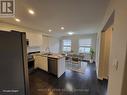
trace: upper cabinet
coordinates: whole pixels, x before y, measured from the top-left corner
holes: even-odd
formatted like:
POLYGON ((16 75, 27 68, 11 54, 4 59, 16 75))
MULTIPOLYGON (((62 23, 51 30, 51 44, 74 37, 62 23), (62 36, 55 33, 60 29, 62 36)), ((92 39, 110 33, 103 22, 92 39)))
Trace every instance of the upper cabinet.
POLYGON ((29 41, 29 47, 41 47, 42 45, 42 34, 40 33, 35 33, 29 32, 31 33, 27 33, 27 38, 29 41))
POLYGON ((44 36, 43 34, 42 39, 43 43, 42 41, 43 45, 43 50, 45 51, 48 47, 49 49, 49 41, 50 41, 48 36, 44 36))

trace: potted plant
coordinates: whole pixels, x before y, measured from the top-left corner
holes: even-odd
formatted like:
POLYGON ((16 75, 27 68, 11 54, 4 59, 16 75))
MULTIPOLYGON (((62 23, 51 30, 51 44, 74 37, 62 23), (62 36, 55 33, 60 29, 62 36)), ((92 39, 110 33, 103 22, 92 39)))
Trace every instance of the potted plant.
POLYGON ((95 54, 95 50, 92 48, 90 48, 90 63, 93 63, 95 54))

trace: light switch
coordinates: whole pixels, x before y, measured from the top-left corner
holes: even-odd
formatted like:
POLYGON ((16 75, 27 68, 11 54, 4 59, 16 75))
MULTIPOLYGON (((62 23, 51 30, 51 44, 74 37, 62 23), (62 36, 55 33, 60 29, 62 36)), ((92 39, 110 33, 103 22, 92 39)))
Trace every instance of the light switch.
POLYGON ((113 63, 113 66, 115 70, 118 70, 118 67, 119 63, 117 59, 115 59, 113 63))

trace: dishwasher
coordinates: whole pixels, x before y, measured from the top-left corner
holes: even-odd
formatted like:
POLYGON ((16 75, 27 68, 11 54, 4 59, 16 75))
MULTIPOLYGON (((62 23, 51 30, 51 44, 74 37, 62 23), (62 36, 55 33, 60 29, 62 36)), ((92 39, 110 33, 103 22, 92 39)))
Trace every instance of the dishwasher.
POLYGON ((49 56, 48 61, 48 72, 54 75, 57 75, 57 59, 53 58, 50 58, 49 56))

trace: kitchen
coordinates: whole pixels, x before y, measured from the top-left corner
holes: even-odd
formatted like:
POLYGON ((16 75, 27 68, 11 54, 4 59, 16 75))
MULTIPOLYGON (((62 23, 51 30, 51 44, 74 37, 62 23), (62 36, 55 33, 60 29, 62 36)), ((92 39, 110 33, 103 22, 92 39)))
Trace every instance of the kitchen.
POLYGON ((34 70, 39 68, 40 69, 52 74, 57 75, 55 76, 60 77, 65 71, 65 57, 59 53, 59 39, 52 36, 42 35, 41 37, 40 34, 39 34, 35 36, 35 35, 36 34, 32 35, 32 32, 30 36, 29 34, 27 37, 28 41, 27 39, 27 50, 29 58, 29 59, 33 58, 33 60, 29 60, 29 66, 32 67, 32 71, 30 67, 30 71, 31 73, 34 70), (30 65, 33 64, 33 66, 30 65), (31 62, 32 61, 34 62, 31 62))
POLYGON ((33 55, 34 57, 34 69, 37 69, 38 68, 47 72, 55 75, 59 78, 65 71, 65 57, 64 56, 60 54, 46 53, 42 54, 44 53, 37 53, 33 55))
MULTIPOLYGON (((96 2, 81 0, 53 0, 55 1, 47 0, 43 1, 43 0, 10 0, 15 2, 16 8, 14 8, 15 16, 11 17, 0 18, 0 59, 0 95, 6 95, 10 94, 17 95, 92 95, 91 92, 95 95, 95 94, 100 95, 104 94, 98 94, 98 91, 101 92, 100 88, 100 84, 95 84, 98 83, 97 78, 95 71, 96 65, 94 61, 94 57, 90 57, 90 52, 91 48, 96 50, 96 46, 97 32, 102 31, 97 29, 99 24, 103 18, 105 10, 106 10, 107 0, 100 0, 96 2), (91 62, 89 62, 90 58, 91 58, 91 62)), ((5 2, 2 4, 8 7, 5 3, 10 4, 4 0, 0 0, 5 2)))

